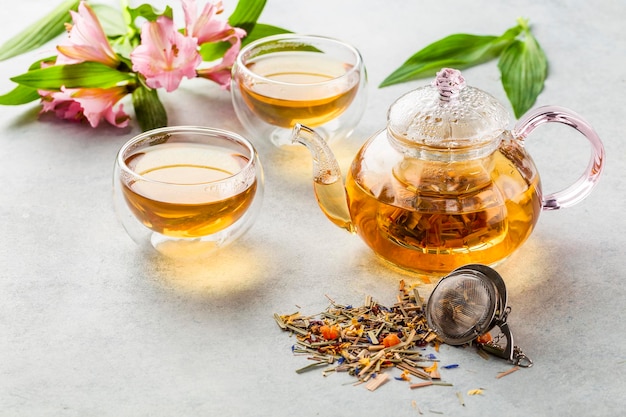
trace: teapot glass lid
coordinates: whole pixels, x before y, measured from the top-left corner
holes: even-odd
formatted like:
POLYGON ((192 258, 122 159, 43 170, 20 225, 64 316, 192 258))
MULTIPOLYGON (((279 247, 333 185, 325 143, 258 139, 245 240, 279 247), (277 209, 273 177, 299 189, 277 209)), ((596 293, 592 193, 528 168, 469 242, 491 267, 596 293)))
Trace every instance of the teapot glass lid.
POLYGON ((401 144, 408 147, 417 145, 446 150, 464 149, 498 144, 500 135, 505 131, 509 122, 509 114, 502 104, 489 94, 479 89, 467 85, 460 71, 453 69, 445 68, 438 72, 434 81, 429 85, 418 88, 404 95, 392 104, 388 112, 388 132, 390 137, 401 144))

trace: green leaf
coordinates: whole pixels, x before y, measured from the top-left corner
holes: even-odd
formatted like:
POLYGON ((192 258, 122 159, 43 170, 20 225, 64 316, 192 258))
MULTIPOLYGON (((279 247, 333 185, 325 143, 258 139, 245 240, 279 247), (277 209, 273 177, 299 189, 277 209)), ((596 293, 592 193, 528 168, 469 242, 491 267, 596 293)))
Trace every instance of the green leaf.
POLYGON ((68 10, 77 10, 79 0, 65 0, 47 15, 29 26, 5 42, 0 48, 0 61, 14 57, 35 49, 43 45, 61 34, 65 31, 65 23, 72 21, 68 10))
POLYGON ((140 35, 141 31, 140 27, 143 22, 141 19, 139 24, 135 21, 140 18, 152 22, 156 21, 160 16, 164 16, 173 20, 173 11, 170 6, 166 6, 165 10, 161 11, 148 4, 143 4, 135 8, 130 7, 127 0, 121 0, 122 6, 121 14, 126 30, 123 35, 111 36, 112 45, 115 51, 127 58, 133 50, 140 44, 140 35))
POLYGON ((291 31, 286 29, 274 26, 261 23, 257 23, 254 27, 243 40, 242 44, 245 45, 259 39, 270 36, 280 34, 288 33, 292 33, 291 31))
MULTIPOLYGON (((255 40, 272 35, 283 33, 291 33, 288 30, 281 28, 257 22, 266 4, 266 0, 240 0, 235 9, 228 19, 228 23, 232 26, 244 29, 247 33, 242 42, 243 46, 255 40)), ((228 42, 218 42, 216 43, 208 43, 201 45, 200 53, 204 61, 210 62, 221 58, 232 45, 228 42)))
POLYGON ((166 6, 165 10, 162 12, 155 8, 149 4, 143 4, 135 8, 128 8, 127 10, 130 15, 131 22, 134 22, 136 18, 141 17, 149 21, 156 21, 159 16, 165 16, 171 19, 173 18, 173 12, 171 6, 166 6))
POLYGON ((12 81, 22 85, 37 89, 52 90, 59 90, 63 85, 67 88, 109 88, 130 83, 135 80, 135 76, 130 73, 118 71, 103 64, 95 62, 85 62, 79 64, 52 66, 40 69, 32 70, 18 76, 11 78, 12 81))
POLYGON ((522 28, 518 25, 507 30, 500 36, 461 34, 453 34, 439 40, 427 46, 412 56, 381 83, 379 87, 383 87, 420 78, 434 76, 441 68, 448 67, 462 69, 480 64, 496 58, 506 46, 510 44, 520 32, 522 28))
POLYGON ((476 65, 494 59, 507 44, 507 40, 496 36, 485 36, 466 34, 455 34, 446 37, 429 45, 412 56, 381 83, 379 87, 383 87, 420 78, 434 76, 441 68, 450 67, 461 69, 476 65))
POLYGON ((244 29, 248 33, 252 32, 265 6, 267 0, 240 0, 237 5, 234 11, 228 19, 228 23, 232 26, 244 29))
POLYGON ((228 42, 216 42, 212 43, 205 43, 200 46, 200 50, 199 52, 203 60, 203 61, 210 62, 221 58, 230 47, 232 45, 228 42))
POLYGON ((55 62, 57 58, 56 56, 50 56, 52 57, 47 57, 36 61, 32 63, 29 67, 28 71, 39 69, 42 67, 42 64, 46 64, 46 66, 54 65, 55 62))
POLYGON ((502 84, 516 116, 518 118, 531 108, 544 87, 544 83, 548 73, 548 64, 546 56, 525 22, 521 22, 524 26, 524 40, 516 40, 503 51, 498 63, 501 74, 502 84))
POLYGON ((122 12, 118 8, 103 4, 98 3, 94 4, 90 4, 90 6, 97 16, 100 23, 104 31, 108 37, 114 37, 123 36, 128 30, 126 26, 122 12))
POLYGON ((28 87, 22 85, 18 85, 18 86, 8 93, 0 96, 0 105, 20 105, 25 104, 41 98, 36 89, 28 87))
POLYGON ((141 84, 132 94, 132 100, 138 122, 143 132, 144 131, 167 126, 168 121, 165 109, 158 97, 157 90, 148 88, 141 84))
MULTIPOLYGON (((245 45, 255 40, 272 35, 286 33, 290 33, 290 31, 282 28, 260 23, 257 23, 254 28, 242 41, 242 45, 245 45)), ((208 62, 216 60, 222 57, 231 45, 229 42, 219 42, 215 43, 206 43, 200 46, 200 53, 204 61, 208 62)))
MULTIPOLYGON (((17 105, 26 104, 40 98, 40 96, 36 88, 28 87, 27 86, 18 84, 13 90, 1 96, 0 97, 0 105, 17 105)), ((57 57, 48 57, 36 61, 29 66, 29 71, 40 69, 43 62, 54 62, 57 57)))

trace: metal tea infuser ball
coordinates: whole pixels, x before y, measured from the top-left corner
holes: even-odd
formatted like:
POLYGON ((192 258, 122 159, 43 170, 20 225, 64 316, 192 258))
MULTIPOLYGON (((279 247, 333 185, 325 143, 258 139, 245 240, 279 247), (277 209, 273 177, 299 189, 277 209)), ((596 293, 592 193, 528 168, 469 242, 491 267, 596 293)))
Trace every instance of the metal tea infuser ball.
POLYGON ((494 270, 486 265, 476 264, 469 264, 456 269, 439 281, 433 290, 427 305, 427 320, 430 328, 434 330, 444 342, 450 345, 461 345, 472 341, 478 337, 492 331, 495 327, 499 327, 500 333, 492 340, 480 345, 482 349, 498 357, 506 359, 516 365, 529 368, 534 363, 514 344, 512 335, 506 320, 511 308, 507 306, 507 291, 502 277, 494 270), (502 347, 503 339, 506 339, 506 345, 502 347))

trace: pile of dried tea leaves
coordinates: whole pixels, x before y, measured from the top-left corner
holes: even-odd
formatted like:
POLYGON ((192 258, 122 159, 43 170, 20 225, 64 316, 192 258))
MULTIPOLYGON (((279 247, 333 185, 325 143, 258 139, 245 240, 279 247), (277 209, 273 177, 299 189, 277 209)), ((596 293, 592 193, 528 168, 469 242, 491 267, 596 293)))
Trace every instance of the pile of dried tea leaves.
MULTIPOLYGON (((382 306, 367 295, 364 305, 359 307, 338 304, 333 299, 325 311, 312 316, 305 316, 298 313, 284 315, 274 314, 275 319, 280 328, 295 335, 297 341, 292 348, 294 353, 306 355, 312 363, 295 371, 300 373, 315 369, 321 369, 324 376, 333 372, 347 372, 358 379, 357 383, 365 383, 368 389, 373 390, 377 388, 389 379, 389 374, 382 371, 388 368, 397 367, 402 373, 398 379, 410 381, 412 375, 424 381, 410 385, 411 389, 431 385, 452 385, 441 380, 438 368, 438 360, 433 353, 426 354, 426 347, 431 345, 437 352, 440 342, 437 335, 428 326, 424 311, 424 301, 420 296, 416 287, 409 287, 401 280, 397 302, 391 307, 382 306)), ((450 369, 459 365, 452 364, 445 367, 450 369)))

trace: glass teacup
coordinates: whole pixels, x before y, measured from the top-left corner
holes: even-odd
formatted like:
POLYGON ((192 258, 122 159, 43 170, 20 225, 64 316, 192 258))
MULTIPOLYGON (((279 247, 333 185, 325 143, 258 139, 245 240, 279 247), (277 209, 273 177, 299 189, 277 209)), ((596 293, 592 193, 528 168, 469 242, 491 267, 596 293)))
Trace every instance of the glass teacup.
POLYGON ((293 34, 284 34, 262 38, 242 48, 233 66, 231 86, 233 104, 237 115, 253 140, 269 140, 277 146, 291 145, 291 130, 297 122, 314 128, 327 142, 347 137, 351 134, 362 116, 365 108, 367 77, 362 58, 357 49, 341 41, 325 37, 293 34))
POLYGON ((180 126, 155 129, 138 135, 124 144, 117 155, 114 173, 114 201, 118 217, 131 238, 144 247, 153 248, 164 255, 177 258, 186 258, 206 255, 218 248, 226 246, 247 231, 254 221, 260 209, 264 187, 263 171, 255 149, 248 140, 232 132, 204 127, 180 126))

